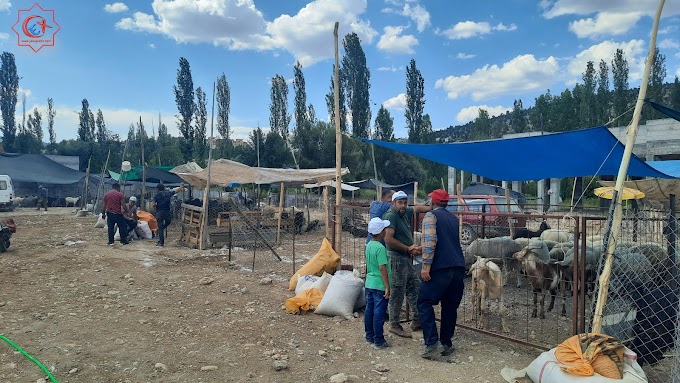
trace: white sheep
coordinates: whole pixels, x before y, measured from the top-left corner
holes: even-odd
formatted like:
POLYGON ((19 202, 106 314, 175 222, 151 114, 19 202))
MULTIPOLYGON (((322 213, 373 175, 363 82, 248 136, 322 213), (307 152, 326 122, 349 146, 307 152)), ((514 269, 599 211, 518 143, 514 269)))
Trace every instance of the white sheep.
POLYGON ((65 197, 66 206, 68 207, 71 206, 75 207, 79 202, 81 198, 80 196, 76 197, 65 197))
POLYGON ((487 329, 487 310, 486 299, 497 299, 498 303, 502 329, 505 334, 510 333, 506 320, 507 312, 503 303, 503 296, 502 292, 503 280, 503 275, 498 265, 484 258, 478 257, 475 263, 471 266, 470 271, 472 279, 473 316, 479 328, 487 329))

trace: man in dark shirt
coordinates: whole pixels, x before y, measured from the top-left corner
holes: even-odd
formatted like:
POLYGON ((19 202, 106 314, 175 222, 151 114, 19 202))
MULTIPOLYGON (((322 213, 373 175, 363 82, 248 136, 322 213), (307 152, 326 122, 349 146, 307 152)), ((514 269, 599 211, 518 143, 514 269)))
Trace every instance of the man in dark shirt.
POLYGON ((431 206, 432 210, 425 215, 423 222, 423 263, 421 274, 422 280, 418 300, 418 308, 419 316, 423 330, 425 349, 421 356, 428 359, 438 354, 449 356, 454 350, 452 343, 457 317, 457 310, 463 296, 465 267, 465 262, 459 238, 459 223, 458 218, 446 209, 449 199, 448 191, 442 189, 438 189, 429 194, 432 200, 431 206), (440 333, 438 337, 433 306, 441 302, 441 318, 440 333))
POLYGON ((124 194, 120 190, 120 183, 113 183, 112 190, 105 194, 103 198, 103 202, 102 215, 107 219, 108 233, 108 245, 114 245, 115 229, 117 225, 119 232, 121 245, 125 245, 128 244, 127 237, 128 235, 127 224, 123 214, 126 210, 124 194))
POLYGON ((164 246, 165 234, 165 229, 170 225, 172 217, 171 210, 171 199, 177 192, 184 189, 183 182, 176 190, 166 190, 163 184, 159 183, 157 186, 158 192, 154 197, 154 201, 156 209, 156 215, 155 217, 158 223, 158 234, 159 240, 156 246, 164 246))
MULTIPOLYGON (((391 199, 395 191, 391 189, 387 189, 382 192, 381 201, 373 201, 370 203, 369 214, 369 220, 377 217, 382 219, 383 215, 390 209, 391 205, 391 199)), ((372 239, 373 235, 368 232, 366 244, 368 244, 372 239)), ((384 240, 380 242, 384 245, 384 240)))

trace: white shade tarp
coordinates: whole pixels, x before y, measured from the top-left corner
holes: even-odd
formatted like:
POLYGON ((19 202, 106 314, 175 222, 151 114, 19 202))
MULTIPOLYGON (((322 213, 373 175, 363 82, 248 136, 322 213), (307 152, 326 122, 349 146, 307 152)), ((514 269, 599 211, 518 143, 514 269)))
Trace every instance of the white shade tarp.
MULTIPOLYGON (((328 180, 320 183, 310 184, 304 184, 304 187, 308 189, 322 187, 327 186, 335 188, 336 186, 335 180, 328 180)), ((341 189, 345 191, 355 191, 361 189, 358 187, 353 186, 343 183, 341 185, 341 189)))
MULTIPOLYGON (((289 183, 320 182, 336 179, 336 168, 306 169, 283 169, 251 167, 241 163, 224 159, 218 159, 211 162, 211 185, 226 186, 233 183, 242 184, 256 184, 289 183)), ((194 173, 184 173, 180 172, 176 174, 193 186, 205 187, 208 176, 207 168, 194 173)), ((341 176, 349 173, 349 168, 342 168, 341 176)))

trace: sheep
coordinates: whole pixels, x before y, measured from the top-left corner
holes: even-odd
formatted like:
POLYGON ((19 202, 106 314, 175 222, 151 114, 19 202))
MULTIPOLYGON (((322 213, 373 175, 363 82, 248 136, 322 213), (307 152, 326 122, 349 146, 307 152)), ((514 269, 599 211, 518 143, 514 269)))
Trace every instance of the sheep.
POLYGON ((81 198, 80 196, 76 197, 65 197, 66 207, 69 207, 70 205, 74 207, 78 204, 81 198))
POLYGON ((555 244, 549 252, 549 258, 554 261, 563 261, 568 251, 573 249, 573 243, 566 242, 564 243, 559 243, 555 244))
POLYGON ((563 242, 568 242, 573 241, 573 235, 565 230, 553 229, 547 229, 540 234, 540 239, 544 240, 553 241, 558 243, 563 242))
POLYGON ((18 206, 21 205, 22 201, 23 201, 24 197, 20 197, 16 196, 13 201, 14 205, 18 206))
POLYGON ((470 244, 466 249, 466 265, 471 256, 477 256, 487 258, 496 259, 503 262, 503 281, 507 282, 507 277, 510 269, 514 269, 517 274, 517 288, 521 287, 521 282, 520 269, 512 257, 512 254, 522 249, 522 246, 509 237, 498 237, 487 239, 477 239, 470 244))
POLYGON ((547 311, 551 311, 554 306, 555 298, 559 289, 561 291, 562 307, 561 315, 566 317, 566 307, 564 289, 560 267, 554 263, 548 263, 541 260, 536 252, 528 247, 525 248, 513 254, 513 258, 520 263, 524 272, 525 272, 534 292, 532 318, 537 317, 537 297, 538 293, 542 294, 541 301, 540 318, 545 320, 545 311, 544 306, 546 293, 549 292, 551 296, 551 300, 547 311))
POLYGON ((528 228, 516 228, 512 237, 512 239, 523 238, 536 238, 540 237, 545 230, 550 229, 550 227, 545 220, 541 222, 538 230, 536 231, 529 230, 528 228))
POLYGON ((502 330, 506 335, 510 333, 506 320, 507 312, 503 303, 503 296, 502 292, 503 278, 500 268, 494 263, 484 258, 478 257, 476 261, 471 267, 469 273, 472 277, 473 315, 478 326, 483 329, 487 328, 486 298, 498 299, 499 313, 502 330))

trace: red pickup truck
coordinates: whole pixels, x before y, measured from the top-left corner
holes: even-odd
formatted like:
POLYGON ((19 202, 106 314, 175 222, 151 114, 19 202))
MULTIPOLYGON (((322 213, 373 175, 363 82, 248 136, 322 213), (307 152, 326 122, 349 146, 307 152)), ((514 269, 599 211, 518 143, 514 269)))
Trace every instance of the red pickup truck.
MULTIPOLYGON (((478 237, 482 236, 482 229, 483 227, 484 237, 494 237, 510 235, 509 220, 512 220, 513 228, 521 228, 526 227, 526 217, 517 217, 499 216, 494 214, 501 213, 508 213, 508 206, 504 196, 492 195, 462 195, 459 202, 458 195, 451 195, 447 209, 452 212, 466 212, 469 214, 462 214, 458 215, 462 222, 461 244, 468 245, 478 237), (483 212, 487 213, 486 215, 469 213, 481 213, 483 212)), ((509 213, 516 213, 520 214, 525 213, 515 201, 511 199, 509 213)), ((421 227, 422 217, 422 213, 419 217, 418 227, 421 227)))

